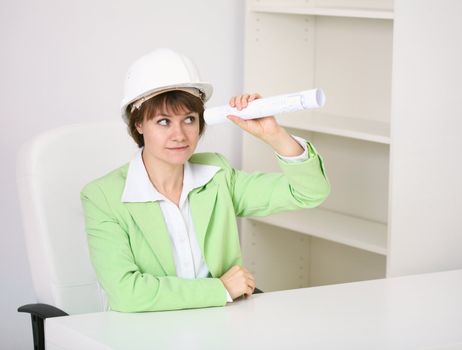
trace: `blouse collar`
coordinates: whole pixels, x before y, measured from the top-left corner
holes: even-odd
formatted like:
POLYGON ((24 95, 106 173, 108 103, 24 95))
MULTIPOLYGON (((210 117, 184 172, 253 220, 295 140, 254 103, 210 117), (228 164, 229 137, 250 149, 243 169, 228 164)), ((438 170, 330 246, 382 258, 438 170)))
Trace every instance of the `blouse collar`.
MULTIPOLYGON (((121 200, 123 202, 148 202, 166 200, 166 197, 159 193, 153 185, 150 180, 142 158, 142 150, 141 148, 130 162, 129 165, 124 189, 121 200)), ((202 186, 209 182, 220 168, 216 166, 192 163, 187 160, 184 165, 183 187, 180 199, 180 207, 185 200, 190 192, 194 189, 202 186)))

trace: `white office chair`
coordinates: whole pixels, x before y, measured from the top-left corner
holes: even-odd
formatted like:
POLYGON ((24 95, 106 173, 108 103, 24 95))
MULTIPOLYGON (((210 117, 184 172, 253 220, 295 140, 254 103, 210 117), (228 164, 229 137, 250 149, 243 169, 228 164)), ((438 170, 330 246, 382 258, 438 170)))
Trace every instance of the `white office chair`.
POLYGON ((20 307, 18 311, 31 313, 35 349, 44 349, 43 323, 46 318, 71 314, 94 312, 106 310, 106 303, 104 292, 100 289, 89 258, 83 216, 80 201, 80 191, 85 184, 128 162, 137 150, 136 144, 128 135, 125 123, 114 121, 71 125, 51 130, 40 135, 27 144, 23 146, 19 154, 17 168, 17 182, 27 248, 33 282, 38 304, 31 304, 20 307))

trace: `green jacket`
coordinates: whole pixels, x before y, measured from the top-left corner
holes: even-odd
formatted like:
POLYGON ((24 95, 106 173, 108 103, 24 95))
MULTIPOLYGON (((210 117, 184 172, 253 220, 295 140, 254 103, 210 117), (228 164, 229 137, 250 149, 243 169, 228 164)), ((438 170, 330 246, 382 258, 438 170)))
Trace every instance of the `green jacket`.
POLYGON ((106 293, 112 310, 127 312, 154 311, 217 306, 226 305, 226 290, 219 278, 234 265, 242 265, 242 261, 236 217, 241 216, 264 216, 278 212, 318 206, 327 196, 331 188, 324 173, 322 159, 308 142, 310 159, 297 163, 288 163, 277 158, 283 173, 248 173, 234 169, 219 153, 200 153, 192 155, 190 162, 217 166, 221 168, 207 184, 191 191, 188 196, 197 237, 203 256, 211 274, 211 278, 185 279, 177 278, 169 235, 164 222, 159 202, 123 203, 121 199, 128 168, 127 164, 86 185, 80 194, 84 211, 90 256, 99 281, 106 293))

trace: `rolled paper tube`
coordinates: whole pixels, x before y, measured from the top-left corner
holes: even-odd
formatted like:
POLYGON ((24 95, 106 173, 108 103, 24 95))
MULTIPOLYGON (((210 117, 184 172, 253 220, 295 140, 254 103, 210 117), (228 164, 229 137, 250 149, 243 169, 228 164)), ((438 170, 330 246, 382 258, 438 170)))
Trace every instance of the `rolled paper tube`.
POLYGON ((204 114, 205 122, 209 125, 217 124, 227 122, 232 122, 226 117, 229 115, 235 115, 244 119, 251 119, 278 114, 299 111, 298 110, 320 108, 325 104, 325 95, 321 89, 313 89, 304 91, 270 97, 258 99, 249 103, 247 107, 239 111, 235 108, 228 105, 219 106, 205 109, 204 114))

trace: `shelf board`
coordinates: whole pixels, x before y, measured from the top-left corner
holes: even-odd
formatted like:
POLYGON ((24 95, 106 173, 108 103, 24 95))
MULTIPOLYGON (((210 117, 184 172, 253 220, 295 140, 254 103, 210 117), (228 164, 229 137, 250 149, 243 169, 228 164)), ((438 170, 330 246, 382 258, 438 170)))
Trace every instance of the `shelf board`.
POLYGON ((314 208, 275 214, 265 217, 253 217, 247 218, 255 221, 276 226, 293 231, 317 237, 386 256, 387 252, 387 225, 335 212, 321 208, 314 208))
POLYGON ((251 7, 251 11, 255 12, 268 13, 283 14, 306 15, 324 16, 343 17, 363 18, 374 19, 393 19, 394 15, 393 10, 362 9, 346 8, 333 8, 311 7, 296 7, 280 5, 263 5, 255 4, 251 7))
POLYGON ((281 115, 277 117, 278 121, 282 126, 292 128, 323 133, 363 140, 386 144, 390 144, 390 127, 389 123, 367 120, 356 118, 342 117, 319 113, 312 113, 281 115))

